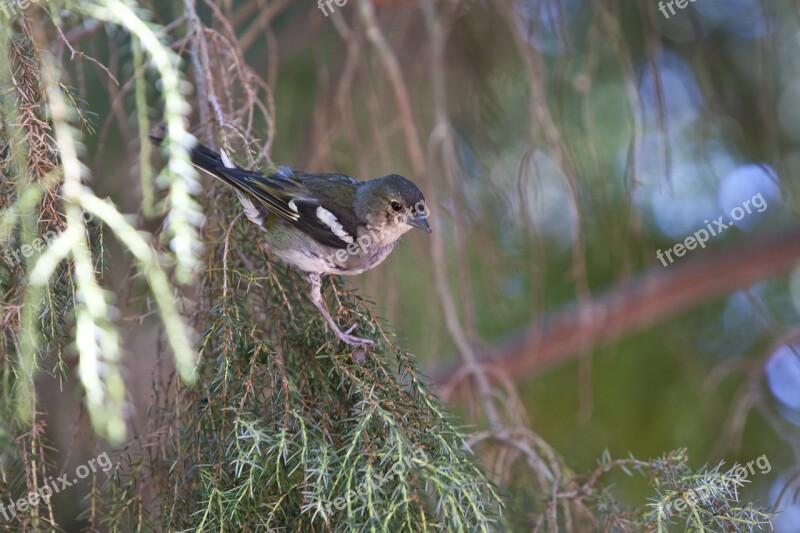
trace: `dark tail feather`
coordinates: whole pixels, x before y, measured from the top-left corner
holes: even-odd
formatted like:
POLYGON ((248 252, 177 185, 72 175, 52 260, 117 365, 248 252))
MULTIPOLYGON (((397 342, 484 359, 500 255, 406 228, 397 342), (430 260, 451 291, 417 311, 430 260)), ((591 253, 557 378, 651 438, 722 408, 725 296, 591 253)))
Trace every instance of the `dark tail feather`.
MULTIPOLYGON (((246 190, 242 184, 221 170, 227 168, 220 154, 216 153, 211 149, 198 142, 192 148, 190 152, 191 161, 196 168, 210 174, 224 182, 246 193, 246 190)), ((149 135, 151 142, 157 146, 163 146, 165 138, 155 135, 149 135)))
MULTIPOLYGON (((204 169, 212 172, 216 172, 217 168, 226 168, 224 162, 221 156, 217 152, 198 142, 192 148, 190 154, 192 163, 204 169)), ((164 146, 165 138, 154 135, 149 136, 152 143, 157 146, 164 146)))
MULTIPOLYGON (((291 175, 292 171, 286 167, 280 167, 277 173, 267 176, 244 169, 236 165, 226 157, 197 142, 190 150, 191 162, 197 169, 213 176, 234 188, 237 192, 249 218, 257 223, 262 224, 257 219, 263 215, 257 211, 253 212, 247 211, 254 209, 251 199, 262 205, 267 209, 290 221, 296 221, 299 216, 297 212, 289 210, 284 201, 275 196, 272 190, 284 189, 295 185, 281 173, 283 168, 291 175)), ((161 136, 151 134, 150 139, 156 145, 161 147, 164 143, 165 139, 161 136)))
MULTIPOLYGON (((254 199, 268 206, 272 210, 288 220, 296 220, 297 213, 289 210, 281 200, 277 198, 271 190, 279 190, 294 187, 294 184, 281 174, 281 169, 285 169, 291 176, 292 170, 285 167, 280 167, 277 173, 266 176, 259 173, 250 171, 236 165, 228 158, 197 142, 190 150, 191 162, 198 170, 211 175, 232 187, 241 195, 254 199)), ((157 135, 149 135, 152 142, 159 146, 164 144, 164 138, 157 135)), ((243 206, 246 200, 242 200, 243 206)))

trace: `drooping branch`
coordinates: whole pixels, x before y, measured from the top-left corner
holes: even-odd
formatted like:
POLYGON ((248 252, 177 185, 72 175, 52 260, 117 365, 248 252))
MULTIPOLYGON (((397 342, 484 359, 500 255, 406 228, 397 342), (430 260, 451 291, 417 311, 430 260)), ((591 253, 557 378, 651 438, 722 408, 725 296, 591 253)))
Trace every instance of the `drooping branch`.
MULTIPOLYGON (((659 264, 650 272, 634 281, 625 283, 584 307, 561 312, 544 321, 535 323, 515 337, 497 346, 483 359, 482 364, 495 366, 513 379, 520 381, 559 366, 577 357, 582 350, 590 350, 664 322, 696 306, 785 271, 800 263, 800 229, 796 228, 773 236, 759 238, 745 244, 717 251, 708 251, 694 259, 687 259, 681 264, 676 263, 665 268, 659 264)), ((434 379, 443 387, 453 386, 452 380, 466 374, 451 368, 437 374, 434 379)))

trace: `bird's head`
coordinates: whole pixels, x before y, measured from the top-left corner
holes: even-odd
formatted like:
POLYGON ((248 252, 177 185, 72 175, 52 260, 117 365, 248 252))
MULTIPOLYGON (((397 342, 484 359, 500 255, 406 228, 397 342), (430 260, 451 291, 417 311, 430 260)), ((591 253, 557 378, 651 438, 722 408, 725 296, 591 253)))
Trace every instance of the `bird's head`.
POLYGON ((394 174, 373 179, 360 186, 356 196, 355 207, 357 216, 367 222, 368 227, 385 233, 390 237, 398 238, 411 229, 416 228, 431 234, 431 229, 427 220, 430 213, 423 194, 413 182, 401 176, 394 174))

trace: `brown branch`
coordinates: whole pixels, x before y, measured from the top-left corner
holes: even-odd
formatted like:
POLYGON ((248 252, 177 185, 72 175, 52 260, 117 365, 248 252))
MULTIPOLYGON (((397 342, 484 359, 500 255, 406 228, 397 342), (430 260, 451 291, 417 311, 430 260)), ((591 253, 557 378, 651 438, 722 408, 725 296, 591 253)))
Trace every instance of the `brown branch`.
MULTIPOLYGON (((575 358, 584 347, 596 348, 663 322, 701 304, 785 271, 800 263, 800 229, 796 228, 776 235, 758 238, 751 242, 728 249, 706 252, 681 264, 676 263, 665 269, 659 262, 653 270, 635 281, 625 283, 583 309, 564 311, 543 322, 534 324, 517 336, 495 348, 482 360, 482 364, 495 365, 513 379, 521 381, 561 365, 575 358)), ((450 368, 436 375, 434 380, 447 389, 455 386, 450 382, 453 376, 465 375, 457 369, 450 368)))

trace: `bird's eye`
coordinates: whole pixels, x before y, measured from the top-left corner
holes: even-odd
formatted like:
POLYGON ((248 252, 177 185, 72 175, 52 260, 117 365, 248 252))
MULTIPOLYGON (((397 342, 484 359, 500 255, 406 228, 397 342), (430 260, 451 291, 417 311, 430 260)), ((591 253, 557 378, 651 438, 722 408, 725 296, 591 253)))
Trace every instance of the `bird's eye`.
POLYGON ((402 210, 402 206, 399 202, 395 201, 392 201, 391 204, 390 203, 392 209, 397 212, 402 210))

